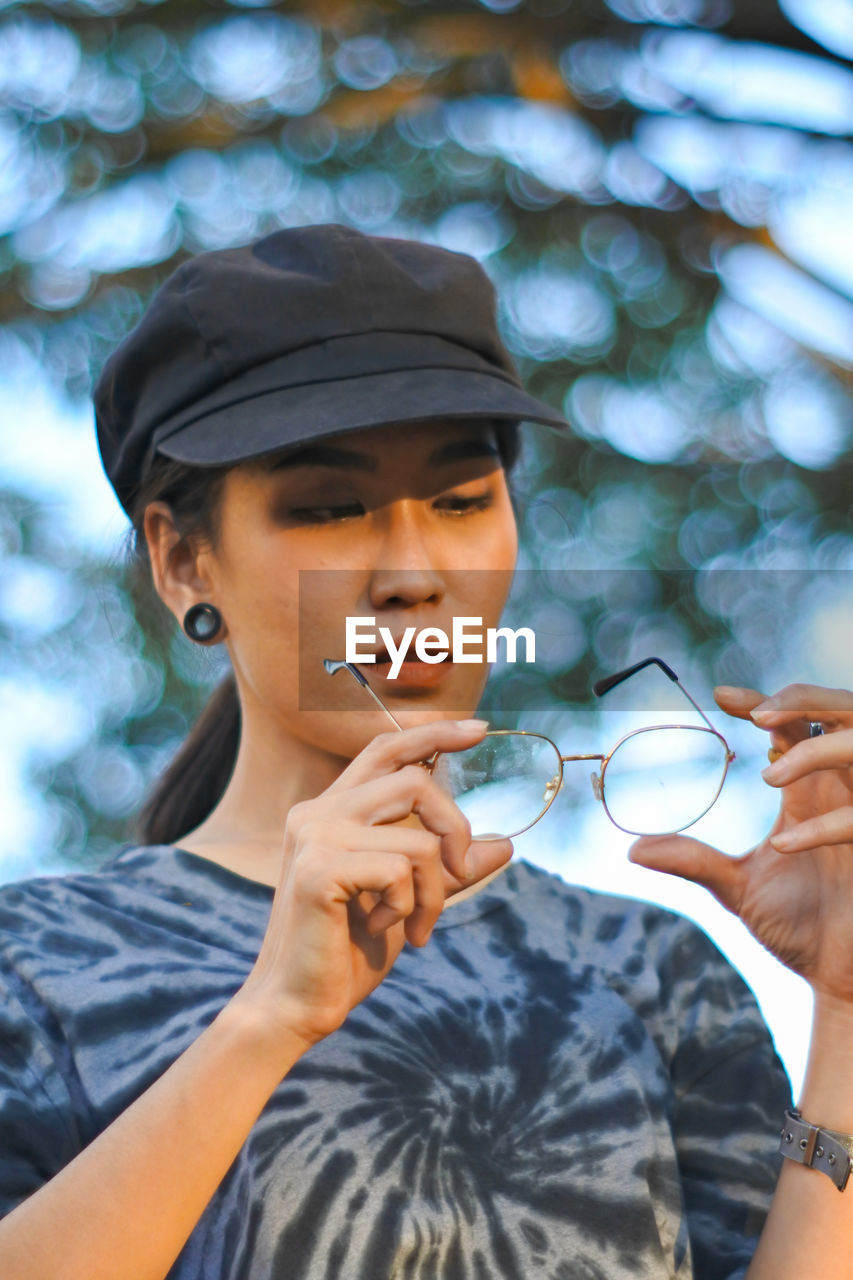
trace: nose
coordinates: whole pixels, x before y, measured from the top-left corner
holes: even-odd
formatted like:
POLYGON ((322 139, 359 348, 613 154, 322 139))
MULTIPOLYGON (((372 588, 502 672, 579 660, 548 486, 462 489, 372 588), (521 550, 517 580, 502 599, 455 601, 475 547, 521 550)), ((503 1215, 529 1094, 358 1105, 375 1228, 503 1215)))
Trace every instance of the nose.
POLYGON ((437 603, 443 598, 446 588, 442 573, 434 566, 434 553, 436 549, 418 519, 418 504, 409 498, 388 504, 384 511, 383 534, 370 580, 370 601, 372 607, 377 608, 426 602, 437 603))

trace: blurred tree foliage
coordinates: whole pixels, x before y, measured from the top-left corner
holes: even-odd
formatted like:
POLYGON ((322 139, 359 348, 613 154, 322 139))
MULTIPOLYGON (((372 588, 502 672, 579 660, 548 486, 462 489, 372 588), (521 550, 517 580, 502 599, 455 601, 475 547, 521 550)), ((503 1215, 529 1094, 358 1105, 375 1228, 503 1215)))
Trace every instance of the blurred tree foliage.
MULTIPOLYGON (((564 410, 578 429, 570 441, 540 433, 528 443, 518 478, 525 534, 519 606, 566 639, 564 661, 498 682, 493 702, 510 716, 526 699, 581 703, 594 676, 656 650, 711 679, 761 683, 777 634, 780 600, 737 572, 791 570, 802 586, 816 570, 850 571, 852 271, 835 249, 853 188, 853 78, 843 4, 768 0, 313 0, 307 3, 56 0, 3 5, 0 21, 0 272, 0 352, 9 365, 32 362, 70 397, 87 397, 102 362, 167 273, 188 255, 308 222, 342 221, 372 233, 423 238, 478 256, 499 290, 501 326, 530 391, 564 410)), ((55 750, 31 757, 30 783, 47 804, 41 838, 69 859, 94 857, 123 836, 126 822, 223 668, 131 606, 122 562, 97 563, 57 538, 48 513, 22 492, 0 491, 0 656, 5 687, 45 686, 73 729, 55 750)))

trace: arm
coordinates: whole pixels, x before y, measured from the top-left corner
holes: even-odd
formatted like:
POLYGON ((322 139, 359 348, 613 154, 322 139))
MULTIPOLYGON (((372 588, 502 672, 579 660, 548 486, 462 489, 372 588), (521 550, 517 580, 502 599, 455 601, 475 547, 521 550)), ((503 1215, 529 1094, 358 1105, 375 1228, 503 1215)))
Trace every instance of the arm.
POLYGON ((513 849, 508 841, 471 842, 470 825, 427 773, 413 763, 441 750, 470 746, 485 728, 441 721, 374 739, 320 797, 292 807, 285 826, 280 877, 261 951, 245 983, 210 1025, 161 1077, 74 1159, 0 1221, 0 1276, 11 1280, 164 1280, 276 1086, 306 1049, 340 1026, 350 1011, 388 974, 406 941, 423 946, 448 894, 502 866, 513 849), (415 813, 421 818, 422 829, 390 825, 415 813), (466 853, 471 859, 470 877, 462 869, 466 853))
POLYGON ((308 1046, 297 1037, 271 1033, 234 1000, 152 1086, 65 1168, 0 1222, 0 1269, 5 1280, 118 1280, 163 1280, 275 1087, 308 1046))
MULTIPOLYGON (((781 961, 810 982, 816 997, 807 1073, 798 1105, 806 1121, 853 1134, 853 765, 853 692, 792 684, 768 701, 753 690, 722 688, 714 692, 721 707, 772 732, 771 745, 783 755, 762 776, 783 795, 779 815, 766 839, 742 857, 732 858, 696 840, 684 837, 644 838, 632 845, 632 860, 704 884, 781 961), (824 735, 808 738, 808 721, 821 721, 824 735)), ((769 1215, 748 1271, 748 1280, 802 1280, 804 1276, 853 1277, 853 1180, 841 1195, 826 1175, 784 1159, 769 1215)))
MULTIPOLYGON (((841 1194, 826 1175, 783 1159, 779 1180, 765 1227, 746 1280, 784 1280, 819 1275, 836 1280, 853 1276, 853 1179, 841 1194)), ((816 993, 810 1053, 801 1095, 797 1104, 806 1120, 847 1133, 853 1133, 853 1007, 816 993)))

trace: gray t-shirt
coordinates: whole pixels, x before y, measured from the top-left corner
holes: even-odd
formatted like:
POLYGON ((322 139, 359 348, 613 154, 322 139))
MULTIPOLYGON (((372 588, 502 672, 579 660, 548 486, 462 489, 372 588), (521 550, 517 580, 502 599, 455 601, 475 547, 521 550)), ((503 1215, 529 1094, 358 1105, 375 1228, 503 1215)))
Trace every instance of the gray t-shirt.
MULTIPOLYGON (((477 895, 447 907, 425 949, 406 946, 390 975, 333 1035, 311 1048, 276 1089, 174 1265, 169 1280, 391 1280, 672 1280, 736 1280, 747 1268, 778 1176, 777 1134, 790 1087, 749 988, 695 925, 655 906, 576 888, 519 860, 477 895)), ((153 1082, 189 1046, 243 982, 257 955, 269 916, 274 890, 175 847, 127 847, 97 872, 31 879, 0 889, 0 1213, 7 1212, 56 1173, 153 1082)))

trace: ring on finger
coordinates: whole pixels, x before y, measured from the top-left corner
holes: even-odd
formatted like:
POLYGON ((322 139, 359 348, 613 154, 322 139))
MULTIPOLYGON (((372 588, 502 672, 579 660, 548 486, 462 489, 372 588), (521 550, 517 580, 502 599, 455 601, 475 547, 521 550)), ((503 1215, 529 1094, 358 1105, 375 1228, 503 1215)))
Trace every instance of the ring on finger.
MULTIPOLYGON (((825 733, 822 723, 809 721, 809 737, 812 738, 823 735, 825 733)), ((781 757, 785 751, 774 748, 770 748, 767 753, 768 759, 771 764, 781 757)))

